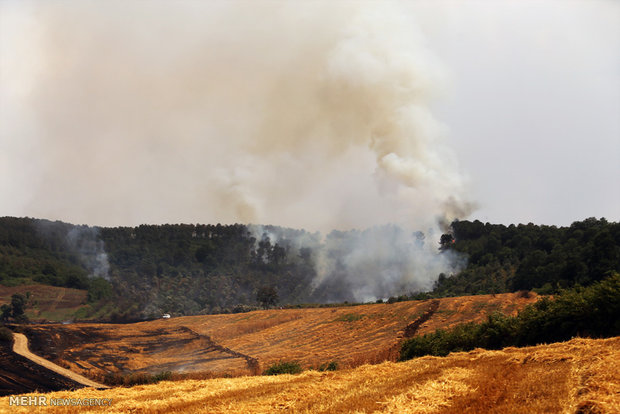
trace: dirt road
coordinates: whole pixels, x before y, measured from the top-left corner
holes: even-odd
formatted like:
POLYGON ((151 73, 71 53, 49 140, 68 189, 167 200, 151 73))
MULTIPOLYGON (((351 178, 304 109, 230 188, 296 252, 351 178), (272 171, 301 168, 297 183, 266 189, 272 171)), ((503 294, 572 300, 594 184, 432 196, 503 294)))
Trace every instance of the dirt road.
POLYGON ((108 386, 95 382, 89 379, 57 365, 48 360, 41 357, 30 352, 28 348, 28 341, 25 335, 18 333, 13 333, 14 339, 13 351, 48 369, 60 374, 88 387, 103 388, 109 388, 108 386))

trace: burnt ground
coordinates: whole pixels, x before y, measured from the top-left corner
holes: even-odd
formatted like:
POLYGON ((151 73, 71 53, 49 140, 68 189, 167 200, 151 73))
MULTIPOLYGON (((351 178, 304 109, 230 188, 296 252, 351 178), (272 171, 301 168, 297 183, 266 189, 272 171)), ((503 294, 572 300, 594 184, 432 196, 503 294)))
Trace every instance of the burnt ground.
POLYGON ((104 343, 109 340, 109 336, 102 333, 100 329, 89 327, 82 327, 79 329, 73 329, 68 326, 56 324, 33 325, 22 326, 21 331, 29 338, 29 347, 32 352, 60 365, 62 360, 71 348, 86 341, 90 341, 98 343, 104 343))
POLYGON ((83 388, 82 385, 35 363, 20 355, 15 354, 12 350, 12 344, 8 342, 0 341, 0 396, 28 393, 37 391, 40 392, 45 392, 83 388))
POLYGON ((208 337, 197 333, 183 326, 172 326, 165 328, 145 329, 134 324, 111 325, 107 324, 41 324, 21 326, 20 330, 28 337, 31 351, 59 365, 96 380, 105 382, 108 374, 119 374, 123 375, 137 373, 155 374, 164 371, 180 372, 213 371, 222 371, 222 366, 229 370, 242 369, 252 372, 256 371, 257 362, 252 358, 217 344, 208 337))

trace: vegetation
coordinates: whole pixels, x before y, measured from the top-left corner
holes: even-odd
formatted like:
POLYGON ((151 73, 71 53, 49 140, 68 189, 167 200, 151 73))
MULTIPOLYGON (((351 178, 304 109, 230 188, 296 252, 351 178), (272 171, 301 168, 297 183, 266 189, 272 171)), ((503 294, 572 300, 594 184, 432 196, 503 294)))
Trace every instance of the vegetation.
POLYGON ((279 298, 278 297, 277 289, 272 286, 265 286, 258 289, 257 296, 257 301, 262 305, 264 309, 268 309, 269 307, 274 306, 278 303, 279 298))
POLYGON ((347 314, 343 314, 338 317, 333 321, 340 322, 354 322, 363 319, 365 315, 356 313, 349 313, 347 314))
MULTIPOLYGON (((6 286, 32 283, 88 290, 88 307, 81 311, 81 317, 113 320, 119 322, 160 317, 162 313, 186 315, 243 312, 261 307, 284 306, 317 306, 304 304, 352 300, 351 288, 339 278, 326 277, 321 285, 315 286, 317 249, 339 246, 338 241, 346 239, 348 232, 332 232, 322 241, 319 235, 304 231, 271 226, 259 228, 242 225, 213 225, 189 224, 107 228, 81 226, 28 218, 0 217, 0 284, 6 286)), ((564 227, 528 225, 494 225, 477 221, 457 221, 452 224, 451 231, 440 238, 439 252, 454 257, 456 263, 468 263, 461 272, 453 275, 440 274, 432 292, 403 292, 388 299, 387 303, 460 295, 510 292, 533 289, 542 294, 553 294, 577 284, 586 286, 599 280, 611 271, 620 271, 620 224, 592 218, 564 227)), ((335 247, 327 254, 336 258, 342 252, 335 247)), ((417 240, 423 242, 424 236, 420 233, 417 240)))
POLYGON ((136 385, 153 384, 162 381, 170 380, 172 377, 172 372, 168 371, 163 371, 157 374, 139 373, 132 373, 128 374, 112 373, 105 375, 104 380, 104 384, 111 386, 121 386, 130 387, 136 385))
POLYGON ((6 327, 2 326, 0 326, 0 341, 4 342, 8 342, 12 343, 13 341, 13 334, 11 330, 6 327))
POLYGON ((570 227, 540 226, 532 224, 504 225, 483 224, 479 221, 456 221, 452 223, 450 237, 443 238, 442 250, 463 253, 467 259, 467 268, 453 276, 440 275, 433 292, 433 296, 454 296, 470 294, 482 294, 534 290, 542 294, 553 294, 577 284, 585 286, 600 280, 612 271, 620 272, 620 223, 608 222, 604 219, 590 218, 580 222, 574 222, 570 227))
POLYGON ((322 364, 318 367, 318 371, 322 372, 327 371, 335 371, 337 370, 339 365, 338 362, 334 361, 330 361, 332 362, 322 364))
POLYGON ((0 321, 7 322, 11 320, 17 323, 27 323, 28 319, 25 314, 25 310, 27 306, 27 298, 20 294, 13 294, 11 297, 11 304, 5 304, 0 307, 0 321))
POLYGON ((620 335, 620 274, 615 274, 586 288, 580 287, 565 291, 553 299, 544 298, 527 307, 515 317, 506 316, 500 313, 492 313, 484 323, 470 323, 457 326, 449 330, 438 330, 433 333, 411 338, 403 343, 401 350, 401 360, 427 355, 445 356, 451 352, 471 350, 475 348, 498 349, 508 346, 524 346, 563 341, 576 336, 605 337, 620 335))
POLYGON ((284 361, 282 362, 276 363, 272 365, 267 369, 263 373, 263 375, 270 375, 291 374, 300 374, 303 370, 301 366, 298 362, 294 361, 290 362, 284 361))

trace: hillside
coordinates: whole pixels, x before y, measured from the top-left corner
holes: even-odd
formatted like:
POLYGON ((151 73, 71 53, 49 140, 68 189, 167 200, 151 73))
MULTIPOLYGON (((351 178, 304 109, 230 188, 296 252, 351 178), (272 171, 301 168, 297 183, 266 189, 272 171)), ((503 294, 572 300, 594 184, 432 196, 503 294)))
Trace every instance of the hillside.
POLYGON ((262 310, 239 314, 190 316, 121 325, 80 323, 64 325, 47 324, 21 327, 30 339, 32 351, 81 374, 102 380, 107 373, 149 372, 156 373, 161 371, 225 373, 235 375, 253 373, 281 360, 297 360, 305 367, 315 367, 334 360, 344 367, 397 358, 401 340, 408 336, 430 332, 465 322, 480 321, 496 310, 512 315, 537 299, 537 295, 502 294, 442 299, 328 308, 262 310), (259 366, 252 365, 257 359, 259 366))
MULTIPOLYGON (((27 218, 2 217, 0 221, 0 286, 10 287, 39 285, 87 291, 78 313, 32 308, 29 316, 58 321, 68 318, 84 320, 136 321, 159 317, 166 312, 175 316, 243 312, 265 306, 296 305, 306 303, 373 302, 377 299, 433 298, 464 295, 502 293, 536 289, 538 293, 555 294, 562 288, 594 283, 613 271, 620 271, 620 224, 593 218, 574 223, 569 227, 485 224, 478 221, 455 221, 437 244, 435 237, 389 225, 363 230, 333 231, 326 235, 276 226, 183 224, 109 228, 91 227, 27 218), (258 293, 265 290, 272 293, 271 300, 261 303, 258 293)), ((40 304, 48 299, 40 297, 40 304)))
MULTIPOLYGON (((110 413, 141 412, 164 413, 197 412, 224 413, 269 413, 279 411, 317 413, 360 412, 437 413, 491 413, 526 412, 607 413, 620 412, 620 337, 606 339, 574 339, 568 342, 524 348, 509 348, 499 351, 476 350, 466 353, 456 353, 444 358, 424 357, 402 363, 389 362, 332 372, 309 371, 296 375, 182 381, 98 391, 90 389, 44 394, 49 399, 112 398, 111 406, 104 409, 110 413)), ((0 410, 15 413, 31 413, 32 407, 9 407, 9 397, 0 398, 0 410)), ((42 412, 58 413, 67 412, 65 407, 43 407, 42 412)), ((100 412, 102 408, 82 406, 80 412, 100 412)))
POLYGON ((451 224, 450 234, 442 236, 442 249, 463 254, 468 258, 467 267, 461 272, 452 276, 444 275, 439 277, 433 293, 440 296, 450 296, 466 294, 494 293, 536 289, 539 293, 550 294, 557 293, 563 288, 569 288, 575 285, 586 286, 602 279, 612 271, 620 272, 620 223, 608 222, 604 219, 589 218, 564 227, 528 224, 510 225, 483 223, 479 221, 456 221, 451 224))
POLYGON ((31 320, 54 320, 58 321, 69 320, 80 317, 80 313, 85 310, 88 296, 88 291, 81 289, 76 289, 42 285, 21 285, 9 287, 0 285, 0 305, 11 303, 11 295, 18 294, 28 298, 28 306, 26 310, 26 316, 31 320))

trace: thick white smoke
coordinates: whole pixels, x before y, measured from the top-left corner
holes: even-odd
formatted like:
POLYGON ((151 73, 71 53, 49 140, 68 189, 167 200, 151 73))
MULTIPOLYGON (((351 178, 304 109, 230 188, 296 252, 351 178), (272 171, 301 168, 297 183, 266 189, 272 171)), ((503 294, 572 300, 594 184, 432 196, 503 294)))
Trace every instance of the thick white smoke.
POLYGON ((437 235, 430 228, 428 235, 420 231, 412 232, 402 227, 395 225, 376 226, 365 230, 333 231, 323 236, 318 233, 311 233, 271 226, 251 225, 247 227, 256 241, 257 249, 260 242, 268 240, 272 244, 284 248, 290 262, 308 257, 313 264, 316 274, 313 281, 313 299, 320 301, 339 301, 350 300, 367 302, 404 294, 431 290, 438 275, 442 273, 449 275, 456 273, 466 265, 465 257, 451 250, 438 253, 437 235))
MULTIPOLYGON (((14 93, 23 110, 1 132, 23 141, 32 163, 22 167, 22 199, 30 215, 107 226, 176 222, 268 223, 327 232, 333 229, 368 228, 393 222, 412 230, 435 228, 468 213, 467 191, 455 157, 444 141, 444 129, 429 109, 444 80, 443 70, 430 53, 405 3, 375 2, 253 2, 115 1, 95 2, 29 2, 32 11, 30 31, 19 33, 20 61, 5 73, 24 89, 14 93)), ((360 249, 344 260, 354 270, 368 269, 368 238, 362 238, 360 249)), ((373 252, 386 250, 408 256, 407 247, 371 246, 373 252)), ((372 271, 397 282, 403 277, 390 275, 388 270, 372 271)), ((425 288, 436 274, 426 274, 419 284, 425 288)))
POLYGON ((31 2, 33 23, 28 32, 19 33, 20 60, 6 73, 15 88, 23 87, 18 104, 28 109, 2 131, 23 141, 32 163, 21 166, 25 204, 31 215, 104 225, 133 225, 145 222, 258 222, 316 229, 363 227, 391 222, 427 229, 439 215, 454 218, 454 206, 463 211, 465 188, 454 156, 443 140, 444 131, 428 109, 434 95, 441 88, 442 70, 427 49, 411 15, 400 3, 328 2, 60 2, 31 2))

